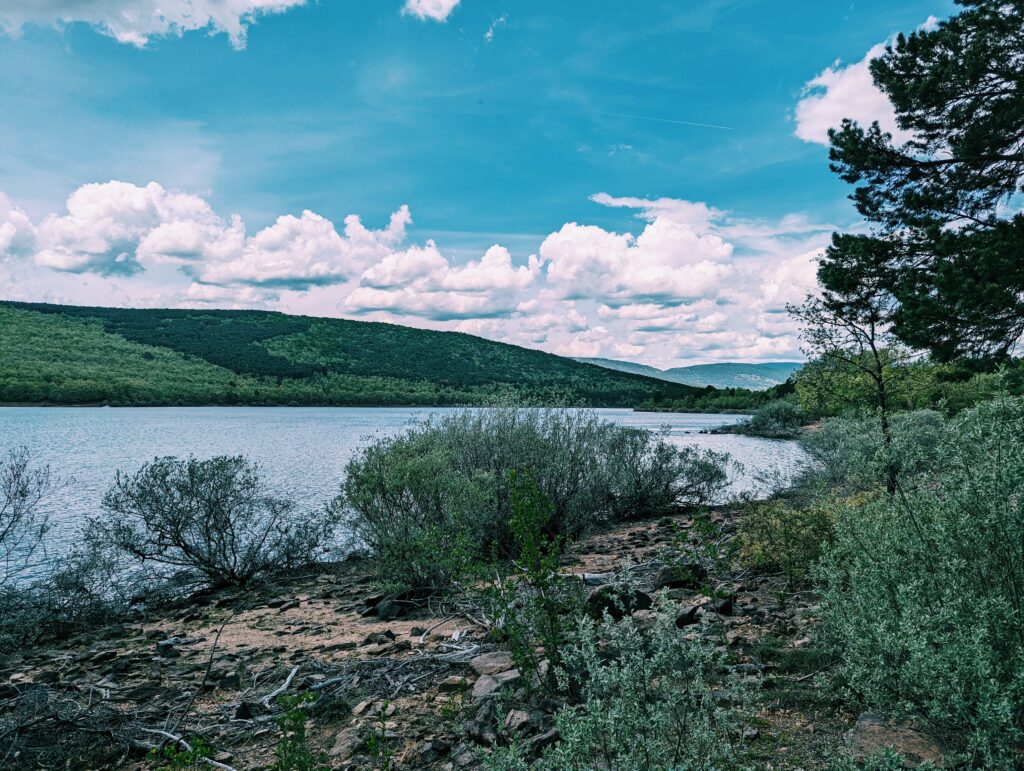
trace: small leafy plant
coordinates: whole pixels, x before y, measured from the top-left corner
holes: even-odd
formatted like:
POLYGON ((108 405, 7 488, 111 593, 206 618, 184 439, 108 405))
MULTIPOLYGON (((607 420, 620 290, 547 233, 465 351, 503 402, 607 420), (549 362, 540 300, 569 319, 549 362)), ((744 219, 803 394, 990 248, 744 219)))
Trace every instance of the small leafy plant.
POLYGON ((275 759, 271 767, 271 771, 323 771, 328 768, 326 764, 327 758, 325 753, 315 751, 309 747, 307 733, 308 713, 302 708, 317 698, 311 692, 296 696, 283 696, 278 698, 278 703, 285 711, 276 721, 282 735, 275 749, 275 759))

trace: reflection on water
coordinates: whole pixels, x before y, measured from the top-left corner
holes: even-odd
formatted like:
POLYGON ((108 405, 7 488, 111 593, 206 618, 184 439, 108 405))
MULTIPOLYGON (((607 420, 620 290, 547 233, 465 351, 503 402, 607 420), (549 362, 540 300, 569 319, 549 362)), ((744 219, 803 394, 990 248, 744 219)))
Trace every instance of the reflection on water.
MULTIPOLYGON (((84 517, 97 510, 118 469, 132 471, 155 456, 206 456, 243 454, 260 463, 270 484, 312 507, 333 498, 351 453, 372 437, 394 433, 413 420, 441 410, 430 408, 135 408, 27 408, 5 407, 0 408, 0 451, 26 445, 37 462, 49 464, 54 474, 71 482, 46 502, 55 526, 52 535, 56 547, 68 545, 84 517)), ((740 416, 672 413, 640 413, 622 409, 596 410, 602 417, 620 424, 657 430, 667 426, 669 441, 728 452, 745 470, 733 472, 732 492, 757 490, 755 476, 760 472, 776 469, 785 474, 792 471, 803 456, 797 444, 732 435, 708 435, 700 431, 739 421, 740 416)))

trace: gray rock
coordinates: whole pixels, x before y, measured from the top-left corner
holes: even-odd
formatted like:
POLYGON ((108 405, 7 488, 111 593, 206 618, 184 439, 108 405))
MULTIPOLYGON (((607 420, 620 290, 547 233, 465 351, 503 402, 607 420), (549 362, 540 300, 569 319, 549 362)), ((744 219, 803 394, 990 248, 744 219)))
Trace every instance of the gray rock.
POLYGON ((514 668, 511 655, 507 652, 501 651, 491 653, 483 654, 471 660, 470 665, 473 670, 479 675, 489 675, 509 670, 514 668))
POLYGON ((851 755, 854 762, 861 763, 886 748, 893 750, 901 757, 903 768, 917 768, 928 761, 940 768, 947 767, 943 757, 943 747, 938 741, 910 723, 896 720, 887 720, 877 715, 864 712, 858 719, 853 731, 851 747, 851 755))

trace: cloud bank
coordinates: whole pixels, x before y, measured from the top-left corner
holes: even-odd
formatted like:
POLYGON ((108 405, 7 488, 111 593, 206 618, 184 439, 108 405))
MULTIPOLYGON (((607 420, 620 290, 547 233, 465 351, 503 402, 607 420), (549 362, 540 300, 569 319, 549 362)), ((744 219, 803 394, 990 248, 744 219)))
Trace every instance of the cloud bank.
POLYGON ((252 233, 240 216, 219 214, 205 198, 152 183, 144 186, 112 181, 81 186, 68 196, 65 209, 34 220, 0 193, 0 298, 134 306, 252 307, 395 322, 430 328, 458 330, 567 355, 630 358, 665 366, 698 361, 733 359, 764 360, 799 357, 796 325, 785 315, 785 303, 797 301, 814 288, 814 260, 834 227, 793 214, 778 221, 746 221, 701 202, 594 195, 591 199, 602 208, 632 211, 637 226, 623 233, 590 223, 567 222, 543 239, 535 254, 517 257, 498 243, 467 259, 456 259, 431 239, 418 244, 409 235, 414 220, 407 206, 401 206, 376 230, 352 213, 340 225, 313 211, 284 214, 252 233))

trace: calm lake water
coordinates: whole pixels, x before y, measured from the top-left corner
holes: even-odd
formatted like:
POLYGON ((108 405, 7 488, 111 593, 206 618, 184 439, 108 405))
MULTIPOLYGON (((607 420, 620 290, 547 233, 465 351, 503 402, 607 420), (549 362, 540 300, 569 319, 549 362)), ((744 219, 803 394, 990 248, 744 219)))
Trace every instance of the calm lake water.
MULTIPOLYGON (((157 408, 38 408, 0 407, 0 452, 25 445, 35 461, 49 465, 53 474, 68 483, 45 503, 53 518, 52 547, 58 552, 72 542, 83 519, 98 508, 118 469, 132 471, 157 456, 205 457, 242 454, 260 463, 270 484, 313 507, 334 497, 351 453, 375 437, 395 433, 413 421, 444 410, 433 408, 257 408, 235 407, 157 408)), ((739 436, 700 434, 703 430, 737 422, 743 417, 734 415, 643 413, 622 409, 597 409, 598 415, 617 424, 653 429, 669 426, 669 441, 727 452, 745 468, 734 472, 731 493, 757 490, 756 474, 778 468, 784 475, 795 468, 803 456, 797 444, 739 436)))

